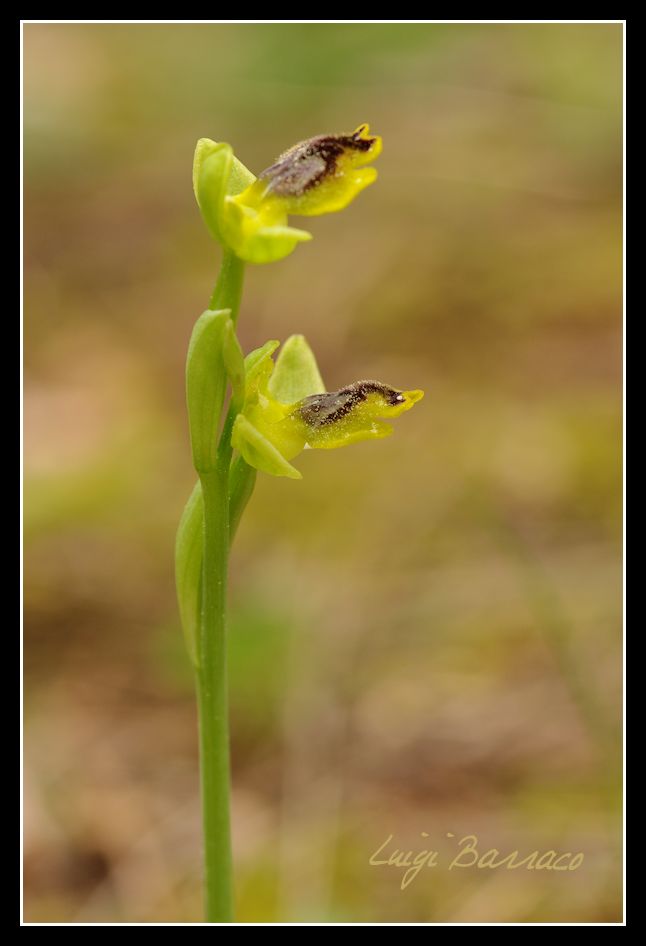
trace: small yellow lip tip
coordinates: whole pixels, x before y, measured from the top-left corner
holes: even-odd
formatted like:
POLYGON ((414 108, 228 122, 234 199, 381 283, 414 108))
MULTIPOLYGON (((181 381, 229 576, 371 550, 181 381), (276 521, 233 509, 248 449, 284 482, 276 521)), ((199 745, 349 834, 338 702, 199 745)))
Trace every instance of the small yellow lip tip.
POLYGON ((403 392, 405 397, 413 404, 421 400, 424 396, 424 391, 420 389, 403 392))

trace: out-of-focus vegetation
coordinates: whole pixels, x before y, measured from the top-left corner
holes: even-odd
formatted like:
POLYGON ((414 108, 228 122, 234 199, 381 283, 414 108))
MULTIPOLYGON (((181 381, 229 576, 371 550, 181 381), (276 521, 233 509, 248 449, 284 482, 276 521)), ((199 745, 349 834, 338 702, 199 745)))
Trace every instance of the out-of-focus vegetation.
POLYGON ((243 921, 617 921, 621 915, 620 745, 621 699, 621 26, 609 25, 25 25, 25 905, 29 921, 192 921, 201 919, 201 864, 194 693, 174 601, 172 548, 177 520, 193 483, 184 409, 183 368, 190 329, 208 300, 219 256, 199 217, 191 189, 192 150, 198 136, 228 141, 256 173, 296 140, 366 122, 385 139, 377 183, 341 215, 307 221, 316 238, 276 266, 249 268, 239 328, 245 349, 302 331, 313 346, 330 390, 363 376, 427 390, 426 398, 387 441, 302 457, 303 482, 262 477, 239 533, 231 574, 231 695, 238 914, 243 921), (577 872, 427 869, 402 893, 398 871, 368 866, 369 856, 391 833, 398 848, 446 847, 446 833, 478 835, 483 849, 583 851, 586 859, 577 872))

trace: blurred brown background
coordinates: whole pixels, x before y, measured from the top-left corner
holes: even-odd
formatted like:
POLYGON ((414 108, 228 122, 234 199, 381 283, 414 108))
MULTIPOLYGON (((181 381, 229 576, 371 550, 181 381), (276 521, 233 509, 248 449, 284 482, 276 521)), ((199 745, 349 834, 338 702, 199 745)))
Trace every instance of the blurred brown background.
POLYGON ((316 236, 279 265, 249 268, 239 329, 245 350, 298 331, 307 334, 330 390, 363 376, 427 390, 423 403, 399 421, 392 439, 299 458, 303 482, 260 477, 232 559, 230 648, 238 918, 245 921, 619 921, 621 914, 620 738, 621 708, 621 380, 622 34, 620 25, 33 25, 25 25, 25 917, 31 921, 199 921, 201 861, 194 693, 176 614, 173 578, 173 532, 193 482, 184 409, 183 368, 190 328, 208 301, 220 256, 200 220, 191 189, 192 153, 198 136, 227 141, 256 173, 288 146, 315 133, 349 131, 366 120, 384 139, 378 182, 342 214, 295 222, 316 236), (578 871, 448 870, 448 834, 477 834, 482 849, 583 851, 586 859, 578 871), (396 869, 369 866, 367 859, 390 833, 397 848, 439 848, 445 866, 423 871, 404 892, 396 869))

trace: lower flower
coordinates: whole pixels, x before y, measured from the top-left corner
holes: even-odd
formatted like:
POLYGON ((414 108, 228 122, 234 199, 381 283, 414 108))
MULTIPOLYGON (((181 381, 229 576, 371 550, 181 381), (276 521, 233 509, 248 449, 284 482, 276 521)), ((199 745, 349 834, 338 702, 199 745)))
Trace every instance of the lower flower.
POLYGON ((275 366, 271 358, 279 343, 273 341, 247 356, 245 403, 233 427, 232 444, 251 466, 273 475, 301 478, 301 474, 289 461, 305 449, 333 449, 364 440, 384 438, 392 434, 393 428, 386 420, 398 416, 408 410, 424 396, 421 390, 401 391, 379 381, 365 380, 355 382, 334 392, 325 392, 312 352, 302 336, 292 336, 285 344, 275 366), (294 394, 302 395, 295 401, 294 394))

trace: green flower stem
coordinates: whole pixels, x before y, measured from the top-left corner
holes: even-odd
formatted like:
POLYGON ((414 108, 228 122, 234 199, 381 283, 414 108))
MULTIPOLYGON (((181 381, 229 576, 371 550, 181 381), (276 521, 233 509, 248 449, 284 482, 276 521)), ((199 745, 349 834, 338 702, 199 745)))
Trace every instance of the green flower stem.
POLYGON ((229 922, 233 920, 233 889, 230 814, 230 784, 226 638, 226 590, 229 546, 227 477, 221 469, 200 476, 204 506, 204 533, 203 588, 200 643, 200 665, 197 676, 200 758, 205 868, 205 902, 207 922, 229 922))
POLYGON ((202 616, 200 640, 200 665, 197 675, 198 702, 200 729, 200 762, 204 848, 206 918, 208 923, 229 922, 233 919, 233 878, 231 850, 228 699, 227 688, 226 621, 226 591, 229 550, 228 497, 226 470, 220 469, 200 476, 204 505, 204 551, 202 593, 202 616))
MULTIPOLYGON (((229 471, 231 451, 225 432, 219 447, 216 469, 200 473, 204 508, 202 595, 199 648, 200 664, 197 673, 200 766, 205 864, 205 905, 207 922, 233 922, 234 904, 230 816, 230 784, 226 628, 226 594, 229 547, 229 471)), ((236 319, 241 297, 244 263, 232 254, 225 253, 217 283, 210 301, 210 309, 231 309, 231 319, 236 319)))
POLYGON ((220 272, 209 305, 209 309, 213 310, 230 309, 232 321, 236 324, 242 292, 245 263, 234 254, 229 251, 224 251, 220 272))

